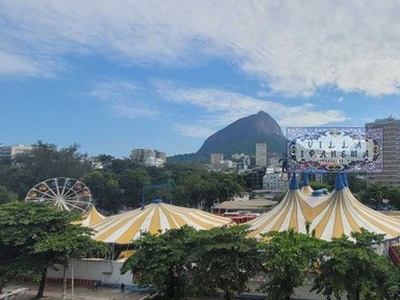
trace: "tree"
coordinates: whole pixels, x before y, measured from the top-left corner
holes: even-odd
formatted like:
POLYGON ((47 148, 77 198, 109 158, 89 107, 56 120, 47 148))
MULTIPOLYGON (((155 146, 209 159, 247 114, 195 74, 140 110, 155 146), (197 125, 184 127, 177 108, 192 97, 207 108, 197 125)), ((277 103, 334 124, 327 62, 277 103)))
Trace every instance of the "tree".
POLYGON ((171 300, 176 299, 182 299, 185 293, 185 286, 187 278, 186 273, 190 262, 188 253, 192 252, 191 242, 191 236, 196 233, 195 229, 191 227, 185 226, 178 229, 172 229, 160 235, 156 234, 144 234, 140 239, 135 242, 137 249, 134 254, 125 261, 121 270, 124 273, 131 271, 136 275, 138 284, 142 286, 152 286, 156 288, 160 295, 165 299, 171 300))
POLYGON ((397 299, 395 295, 399 293, 399 270, 384 257, 376 253, 373 244, 379 244, 383 239, 383 235, 372 233, 361 228, 361 232, 352 232, 350 235, 351 239, 345 235, 339 238, 335 238, 325 246, 321 254, 319 273, 316 278, 312 290, 321 293, 329 299, 333 296, 337 299, 341 299, 342 295, 346 295, 348 300, 371 299, 397 299))
POLYGON ((106 170, 95 170, 89 173, 88 173, 82 177, 82 181, 84 181, 87 186, 89 186, 92 193, 95 201, 99 208, 107 211, 114 212, 118 212, 118 210, 121 205, 118 201, 120 194, 120 189, 118 179, 116 175, 110 171, 106 170))
MULTIPOLYGON (((61 264, 63 268, 63 299, 65 299, 66 293, 66 271, 71 258, 80 258, 94 255, 98 256, 99 251, 103 257, 110 249, 106 244, 94 241, 90 236, 93 232, 90 228, 70 223, 66 223, 63 231, 62 231, 49 235, 45 238, 37 242, 35 246, 35 253, 44 255, 46 257, 52 257, 55 259, 50 263, 55 264, 61 264)), ((41 283, 46 282, 43 279, 41 283)))
POLYGON ((101 169, 108 169, 116 158, 110 155, 105 154, 101 154, 99 155, 94 157, 93 159, 94 163, 98 164, 98 167, 101 169))
POLYGON ((281 232, 270 232, 265 236, 266 240, 260 244, 261 252, 263 259, 264 271, 266 275, 267 281, 261 288, 267 295, 268 299, 281 300, 285 299, 289 300, 294 293, 295 288, 303 285, 305 274, 313 271, 318 253, 322 242, 312 236, 296 232, 292 229, 281 232))
POLYGON ((47 271, 48 268, 58 264, 66 266, 67 259, 72 257, 79 258, 84 256, 94 250, 106 251, 106 246, 91 239, 91 229, 79 225, 75 225, 71 222, 78 220, 80 216, 66 211, 62 211, 52 206, 49 206, 43 203, 23 202, 13 201, 0 206, 0 287, 4 286, 9 278, 22 275, 29 276, 33 278, 41 280, 38 291, 38 298, 43 297, 47 271))
POLYGON ((247 289, 246 284, 250 278, 254 276, 260 269, 260 257, 257 246, 258 242, 254 239, 247 237, 248 232, 246 226, 233 226, 231 227, 215 228, 205 231, 199 232, 195 237, 194 246, 190 253, 191 259, 194 267, 190 271, 194 289, 199 294, 206 292, 213 293, 219 289, 224 290, 224 299, 229 300, 243 292, 247 289))
POLYGON ((145 168, 141 167, 139 168, 126 170, 125 172, 119 175, 120 188, 124 190, 124 201, 126 205, 133 207, 137 207, 141 204, 142 200, 143 190, 144 186, 150 184, 152 179, 147 172, 145 168))
POLYGON ((17 179, 16 182, 22 181, 26 190, 20 192, 25 195, 31 187, 44 180, 55 177, 67 177, 79 179, 91 169, 91 163, 87 156, 78 152, 79 145, 75 144, 66 148, 58 149, 56 145, 52 144, 47 144, 40 141, 35 145, 33 145, 33 150, 16 155, 13 161, 13 165, 23 172, 20 173, 21 178, 17 179))
POLYGON ((5 187, 1 185, 0 186, 0 204, 11 201, 15 200, 19 199, 18 198, 17 194, 16 194, 5 187))

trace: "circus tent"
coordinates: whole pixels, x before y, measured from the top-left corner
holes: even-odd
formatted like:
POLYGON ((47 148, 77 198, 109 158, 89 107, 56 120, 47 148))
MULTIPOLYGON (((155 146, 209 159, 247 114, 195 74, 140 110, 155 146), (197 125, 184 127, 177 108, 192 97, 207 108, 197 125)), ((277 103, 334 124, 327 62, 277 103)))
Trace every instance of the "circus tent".
POLYGON ((254 237, 258 237, 262 234, 272 231, 283 231, 293 227, 295 231, 306 233, 305 223, 311 219, 311 206, 306 201, 306 196, 299 191, 297 180, 297 175, 293 174, 288 192, 280 203, 271 210, 263 214, 259 217, 246 223, 250 225, 250 229, 251 231, 250 236, 254 237))
POLYGON ((120 214, 107 217, 103 220, 91 226, 96 232, 93 238, 98 241, 102 241, 107 243, 120 244, 128 244, 140 237, 142 233, 148 232, 154 234, 165 232, 167 229, 179 228, 185 225, 191 226, 199 230, 225 226, 234 223, 230 218, 222 217, 197 209, 182 207, 164 203, 160 200, 154 200, 152 203, 138 209, 120 214))
POLYGON ((316 237, 326 240, 330 240, 334 237, 339 237, 343 234, 348 235, 352 232, 357 231, 363 228, 371 232, 385 235, 385 239, 395 238, 400 236, 400 221, 372 209, 358 201, 351 192, 348 186, 347 180, 344 174, 339 173, 336 179, 334 192, 329 196, 328 200, 315 207, 313 212, 311 230, 315 230, 316 237))
POLYGON ((106 217, 99 213, 93 204, 92 203, 90 207, 83 215, 83 219, 79 223, 85 226, 90 226, 104 219, 106 217))
POLYGON ((330 195, 317 197, 313 196, 306 196, 296 191, 295 182, 292 181, 290 190, 280 204, 273 210, 249 222, 252 230, 251 235, 258 237, 263 233, 271 231, 283 231, 293 227, 294 231, 305 233, 305 223, 310 221, 310 232, 314 231, 316 237, 325 240, 330 240, 334 237, 339 237, 343 234, 348 235, 352 232, 359 231, 363 228, 374 233, 384 234, 386 240, 400 236, 400 222, 392 217, 387 216, 364 205, 355 198, 348 187, 348 184, 344 174, 338 173, 335 184, 335 189, 330 195), (287 208, 292 206, 292 210, 287 208))
POLYGON ((310 196, 313 192, 314 191, 309 184, 309 174, 305 173, 304 172, 303 177, 302 183, 301 185, 300 192, 307 196, 310 196))

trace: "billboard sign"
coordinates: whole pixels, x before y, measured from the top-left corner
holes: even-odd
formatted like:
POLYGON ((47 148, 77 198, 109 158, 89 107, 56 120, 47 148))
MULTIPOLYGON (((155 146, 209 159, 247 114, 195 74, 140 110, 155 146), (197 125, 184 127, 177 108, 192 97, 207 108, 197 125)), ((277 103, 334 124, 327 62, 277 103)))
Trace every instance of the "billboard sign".
POLYGON ((352 127, 288 127, 287 132, 288 146, 287 144, 288 166, 288 172, 294 172, 326 173, 333 172, 382 172, 382 130, 378 128, 352 127))

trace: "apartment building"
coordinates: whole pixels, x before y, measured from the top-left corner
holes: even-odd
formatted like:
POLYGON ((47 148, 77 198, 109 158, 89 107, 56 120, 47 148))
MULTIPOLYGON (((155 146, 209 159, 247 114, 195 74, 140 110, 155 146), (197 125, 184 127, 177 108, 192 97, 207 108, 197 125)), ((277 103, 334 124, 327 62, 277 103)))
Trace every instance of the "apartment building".
POLYGON ((378 119, 374 122, 368 123, 365 124, 366 128, 381 128, 383 132, 382 150, 383 168, 383 172, 371 173, 367 175, 368 179, 373 182, 383 184, 389 186, 396 187, 400 187, 400 120, 392 117, 382 119, 378 119))
POLYGON ((14 158, 16 155, 21 154, 28 151, 30 151, 34 148, 31 146, 21 145, 11 145, 13 146, 8 145, 0 144, 0 157, 5 157, 14 158))
POLYGON ((255 148, 255 163, 256 167, 263 167, 267 166, 267 144, 265 143, 256 143, 255 148))

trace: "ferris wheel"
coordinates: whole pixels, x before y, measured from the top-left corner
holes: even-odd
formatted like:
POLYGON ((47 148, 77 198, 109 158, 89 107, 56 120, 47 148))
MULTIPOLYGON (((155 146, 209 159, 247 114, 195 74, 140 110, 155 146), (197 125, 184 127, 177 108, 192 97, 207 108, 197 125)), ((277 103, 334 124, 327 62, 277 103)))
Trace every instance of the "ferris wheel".
POLYGON ((83 212, 87 210, 91 204, 92 200, 92 196, 88 187, 82 182, 75 179, 63 177, 58 177, 49 179, 48 179, 37 184, 31 189, 30 189, 25 198, 26 201, 43 201, 47 202, 51 205, 53 205, 62 210, 83 212))

